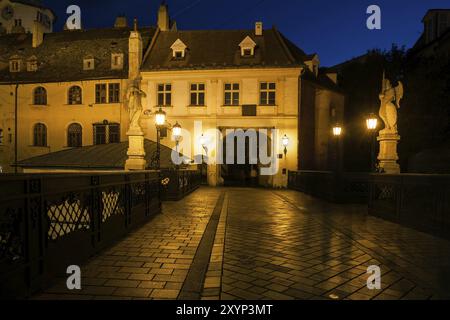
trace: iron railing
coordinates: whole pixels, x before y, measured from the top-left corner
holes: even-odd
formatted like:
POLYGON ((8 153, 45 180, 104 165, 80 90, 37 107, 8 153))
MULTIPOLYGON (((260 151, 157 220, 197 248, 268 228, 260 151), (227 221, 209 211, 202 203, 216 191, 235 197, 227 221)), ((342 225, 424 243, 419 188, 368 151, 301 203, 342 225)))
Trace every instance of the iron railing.
POLYGON ((162 170, 161 174, 162 182, 162 199, 172 201, 180 200, 195 190, 200 186, 201 182, 201 175, 200 171, 188 170, 162 170))
POLYGON ((52 174, 4 175, 0 176, 0 298, 20 298, 28 296, 49 285, 53 279, 65 275, 68 265, 79 265, 98 252, 126 234, 133 228, 139 226, 161 211, 161 202, 158 196, 158 172, 134 172, 132 173, 90 174, 52 174))
POLYGON ((450 175, 405 174, 391 175, 375 175, 370 175, 369 214, 432 234, 450 239, 450 175))
POLYGON ((342 203, 363 203, 367 202, 368 196, 368 174, 364 173, 337 173, 329 171, 288 171, 288 188, 302 192, 328 201, 342 203))

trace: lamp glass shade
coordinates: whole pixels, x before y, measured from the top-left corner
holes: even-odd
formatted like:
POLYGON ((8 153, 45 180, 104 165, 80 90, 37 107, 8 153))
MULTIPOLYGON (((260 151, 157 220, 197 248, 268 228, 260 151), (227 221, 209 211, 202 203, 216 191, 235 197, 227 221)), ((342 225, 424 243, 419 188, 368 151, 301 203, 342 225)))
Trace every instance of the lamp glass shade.
POLYGON ((173 127, 173 135, 176 139, 177 138, 181 137, 181 125, 178 124, 178 121, 173 127))
POLYGON ((206 144, 206 139, 204 135, 202 134, 200 138, 199 137, 199 142, 201 146, 205 146, 206 144))
POLYGON ((366 120, 367 129, 372 130, 376 129, 377 128, 378 120, 376 116, 372 114, 366 120))
POLYGON ((166 114, 161 108, 156 112, 155 113, 155 121, 157 126, 163 126, 165 124, 166 120, 166 114))
POLYGON ((285 148, 286 147, 289 145, 289 139, 285 134, 282 138, 282 144, 285 148))
POLYGON ((333 127, 333 135, 336 136, 340 136, 342 133, 342 127, 337 125, 338 126, 333 127))

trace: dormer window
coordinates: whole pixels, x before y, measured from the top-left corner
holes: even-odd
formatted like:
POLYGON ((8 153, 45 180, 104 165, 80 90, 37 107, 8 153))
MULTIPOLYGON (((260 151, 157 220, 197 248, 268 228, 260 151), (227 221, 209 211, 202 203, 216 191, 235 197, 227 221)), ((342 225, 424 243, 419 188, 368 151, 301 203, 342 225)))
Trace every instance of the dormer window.
POLYGON ((123 53, 112 53, 111 58, 111 69, 115 70, 119 70, 123 69, 123 53))
POLYGON ((9 64, 10 68, 10 72, 20 72, 21 70, 22 61, 18 56, 14 56, 10 58, 9 64))
POLYGON ((241 50, 241 56, 244 57, 250 57, 254 56, 256 44, 251 37, 247 36, 239 45, 239 46, 241 50))
POLYGON ((178 60, 180 59, 184 59, 186 55, 186 51, 187 47, 180 39, 177 39, 172 45, 171 47, 172 51, 172 56, 173 58, 178 60))
POLYGON ((86 56, 83 61, 83 70, 94 70, 95 66, 95 61, 93 56, 86 56))
POLYGON ((36 72, 38 69, 38 64, 37 59, 34 55, 27 60, 27 71, 30 72, 36 72))

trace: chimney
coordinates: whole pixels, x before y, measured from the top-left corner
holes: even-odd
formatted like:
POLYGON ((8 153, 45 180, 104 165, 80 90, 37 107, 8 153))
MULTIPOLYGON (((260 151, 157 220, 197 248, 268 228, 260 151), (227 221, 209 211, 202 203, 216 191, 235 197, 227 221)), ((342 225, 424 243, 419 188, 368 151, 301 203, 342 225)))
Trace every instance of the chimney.
POLYGON ((114 24, 114 28, 127 28, 128 26, 127 19, 125 15, 121 15, 117 16, 114 24))
POLYGON ((129 43, 129 79, 133 80, 139 76, 141 63, 142 63, 143 49, 143 44, 142 39, 137 27, 137 19, 134 19, 134 30, 130 32, 129 43))
POLYGON ((255 25, 255 35, 258 36, 262 36, 263 34, 263 23, 261 22, 256 22, 255 25))
POLYGON ((159 8, 158 15, 158 19, 157 24, 160 30, 163 31, 168 31, 170 28, 170 21, 168 11, 168 7, 165 3, 163 0, 159 8))
POLYGON ((42 26, 38 21, 34 21, 32 32, 32 47, 35 48, 39 47, 43 42, 44 33, 43 30, 42 26))

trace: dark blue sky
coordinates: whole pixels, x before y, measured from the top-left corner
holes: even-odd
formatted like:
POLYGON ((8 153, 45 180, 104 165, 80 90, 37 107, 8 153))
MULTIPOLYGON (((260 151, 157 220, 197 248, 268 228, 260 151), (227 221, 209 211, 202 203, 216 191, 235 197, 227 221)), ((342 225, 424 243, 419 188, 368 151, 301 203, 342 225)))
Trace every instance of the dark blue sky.
MULTIPOLYGON (((285 35, 308 53, 318 52, 322 66, 330 66, 344 61, 364 53, 371 48, 390 48, 393 43, 409 47, 413 45, 420 35, 422 28, 421 19, 429 8, 450 8, 450 0, 167 0, 170 14, 177 22, 179 29, 252 29, 255 21, 263 21, 265 29, 275 25, 285 35), (367 7, 373 4, 380 5, 382 12, 382 30, 369 31, 366 27, 367 7)), ((133 17, 138 17, 140 25, 154 25, 156 21, 156 13, 161 0, 44 0, 43 2, 54 9, 58 17, 57 29, 61 29, 67 17, 65 12, 68 5, 73 4, 79 5, 82 11, 82 20, 85 28, 105 27, 112 26, 116 16, 121 13, 127 14, 130 25, 133 17)))

